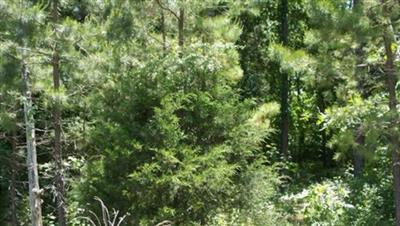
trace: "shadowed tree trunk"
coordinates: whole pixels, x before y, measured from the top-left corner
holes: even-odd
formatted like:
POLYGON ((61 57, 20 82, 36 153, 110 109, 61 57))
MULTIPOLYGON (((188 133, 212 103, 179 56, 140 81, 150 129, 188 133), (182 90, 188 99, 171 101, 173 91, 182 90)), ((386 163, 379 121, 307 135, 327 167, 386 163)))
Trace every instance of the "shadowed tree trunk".
POLYGON ((184 44, 184 28, 185 16, 185 12, 183 8, 180 8, 179 12, 178 25, 178 44, 181 48, 184 44))
MULTIPOLYGON (((183 48, 185 39, 184 34, 185 13, 185 11, 182 7, 179 9, 179 13, 177 18, 178 20, 178 44, 180 48, 179 57, 182 58, 183 56, 183 48)), ((185 93, 188 89, 189 83, 190 82, 190 78, 189 76, 185 76, 184 81, 183 89, 185 93)), ((184 74, 185 68, 183 64, 181 64, 180 69, 182 73, 183 74, 184 74)))
MULTIPOLYGON (((280 145, 281 153, 282 157, 286 160, 288 159, 289 135, 289 100, 288 102, 289 96, 289 78, 287 72, 283 72, 281 75, 280 99, 281 109, 280 113, 281 123, 280 130, 281 134, 280 139, 280 145)), ((288 0, 281 0, 280 5, 280 40, 283 46, 288 46, 288 5, 288 0)))
POLYGON ((167 49, 166 36, 166 29, 165 18, 165 14, 163 9, 160 10, 161 16, 161 31, 162 35, 163 51, 165 57, 167 49))
MULTIPOLYGON (((304 126, 302 120, 299 120, 298 142, 297 146, 299 147, 296 149, 297 156, 301 156, 305 147, 305 139, 304 126)), ((302 95, 301 86, 300 73, 296 73, 296 78, 295 83, 296 87, 296 91, 297 101, 299 105, 302 101, 301 96, 302 95)), ((296 117, 300 119, 302 116, 303 112, 302 108, 298 113, 296 117)), ((296 160, 299 164, 301 166, 303 162, 303 159, 301 158, 297 158, 296 160)))
POLYGON ((18 149, 17 148, 17 137, 16 132, 14 129, 11 139, 12 154, 11 155, 11 172, 10 193, 10 199, 11 205, 10 209, 11 213, 11 225, 14 226, 18 226, 19 224, 17 216, 17 203, 16 205, 17 199, 16 180, 17 170, 17 166, 18 166, 16 157, 18 149))
MULTIPOLYGON (((321 157, 324 168, 329 168, 331 165, 332 156, 331 155, 328 148, 327 147, 328 139, 328 135, 326 130, 321 129, 320 132, 321 139, 319 147, 321 155, 323 155, 321 157)), ((324 90, 322 89, 317 89, 316 92, 316 103, 320 112, 325 112, 327 107, 326 106, 324 95, 324 90)))
MULTIPOLYGON (((65 191, 63 166, 61 140, 62 125, 61 120, 61 104, 59 98, 57 97, 54 104, 53 109, 53 115, 54 137, 53 155, 55 166, 55 170, 56 200, 58 219, 59 226, 67 226, 66 214, 65 191)), ((58 12, 59 3, 58 0, 53 0, 52 7, 52 13, 53 31, 55 35, 54 41, 52 61, 53 73, 53 86, 55 93, 59 93, 60 87, 60 61, 57 36, 58 12)))
POLYGON ((393 48, 395 41, 392 23, 390 19, 390 9, 388 5, 386 0, 382 0, 384 11, 385 16, 388 22, 382 26, 384 26, 384 33, 383 35, 386 59, 385 66, 385 70, 387 82, 387 88, 389 95, 389 109, 390 113, 389 134, 390 142, 389 149, 392 155, 392 168, 393 178, 395 206, 396 226, 400 226, 400 165, 399 138, 398 129, 399 125, 398 120, 397 99, 396 95, 397 73, 396 68, 394 63, 395 59, 395 51, 393 48))
POLYGON ((357 146, 353 153, 354 174, 354 176, 358 178, 362 177, 363 173, 364 165, 364 159, 362 149, 364 145, 365 141, 364 131, 363 133, 361 125, 356 136, 356 140, 357 146))
MULTIPOLYGON (((356 133, 356 139, 357 147, 353 150, 353 154, 354 176, 358 178, 362 177, 364 169, 364 158, 362 150, 365 144, 365 138, 363 129, 361 124, 356 133)), ((356 58, 356 66, 355 73, 358 85, 358 89, 363 99, 367 99, 368 95, 365 86, 363 76, 364 71, 362 66, 365 60, 365 52, 363 49, 366 44, 361 42, 355 50, 356 58)), ((353 0, 353 13, 362 13, 362 0, 353 0)))

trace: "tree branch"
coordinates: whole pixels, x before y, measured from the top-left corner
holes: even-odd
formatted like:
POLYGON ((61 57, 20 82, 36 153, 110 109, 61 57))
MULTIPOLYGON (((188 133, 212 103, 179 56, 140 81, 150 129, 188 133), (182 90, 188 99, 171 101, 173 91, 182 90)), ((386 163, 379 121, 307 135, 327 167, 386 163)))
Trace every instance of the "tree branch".
POLYGON ((180 20, 180 17, 176 14, 178 13, 176 13, 172 10, 170 8, 166 7, 163 5, 162 4, 160 0, 155 0, 160 7, 162 9, 168 11, 179 20, 180 20))

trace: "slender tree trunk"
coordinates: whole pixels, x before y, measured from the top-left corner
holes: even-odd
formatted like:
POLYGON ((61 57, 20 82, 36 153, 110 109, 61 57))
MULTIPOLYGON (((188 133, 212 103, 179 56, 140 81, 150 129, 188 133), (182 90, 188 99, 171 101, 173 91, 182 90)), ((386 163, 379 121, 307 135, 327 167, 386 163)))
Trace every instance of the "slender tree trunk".
MULTIPOLYGON (((303 120, 299 120, 299 124, 298 141, 298 148, 296 152, 296 153, 298 157, 302 155, 303 155, 303 151, 305 148, 305 139, 304 126, 302 121, 303 120)), ((300 73, 296 73, 296 91, 297 101, 299 105, 302 101, 301 96, 302 95, 301 88, 301 82, 300 78, 301 74, 300 73)), ((297 157, 296 162, 298 162, 301 167, 303 160, 302 158, 298 158, 297 157)), ((300 109, 297 116, 300 119, 302 114, 303 114, 303 109, 300 109)))
MULTIPOLYGON (((61 107, 60 100, 56 98, 53 108, 54 137, 53 155, 55 166, 56 200, 59 226, 66 226, 67 223, 66 216, 65 190, 62 154, 61 139, 62 126, 61 121, 61 107)), ((52 63, 53 71, 53 86, 55 93, 58 93, 60 88, 60 60, 57 39, 55 36, 55 43, 53 49, 52 63)), ((53 0, 52 8, 53 30, 55 34, 57 34, 58 14, 58 0, 53 0)))
MULTIPOLYGON (((363 176, 364 166, 364 158, 363 149, 365 145, 365 137, 363 127, 363 125, 360 125, 356 133, 356 140, 357 146, 353 151, 354 176, 357 178, 359 178, 363 176)), ((361 93, 364 93, 364 88, 361 84, 359 89, 361 93)), ((363 99, 366 99, 367 97, 366 95, 362 95, 363 99)), ((363 82, 359 81, 359 84, 363 82)))
MULTIPOLYGON (((329 168, 331 164, 331 156, 327 147, 328 138, 326 130, 321 130, 320 133, 321 137, 320 150, 322 154, 322 160, 324 168, 329 168)), ((325 112, 326 108, 325 100, 323 94, 324 90, 318 89, 317 89, 316 93, 317 105, 320 112, 325 112)))
MULTIPOLYGON (((288 72, 284 72, 280 75, 282 76, 281 81, 280 97, 281 97, 280 103, 281 105, 281 129, 280 127, 281 133, 280 142, 281 154, 286 161, 288 159, 289 137, 289 79, 288 72)), ((281 41, 284 46, 288 46, 288 5, 288 0, 281 0, 280 5, 280 37, 281 41)))
POLYGON ((364 147, 365 138, 364 133, 362 130, 361 125, 360 127, 356 138, 356 142, 358 147, 354 150, 353 154, 354 168, 354 175, 357 179, 358 178, 362 177, 363 173, 364 165, 364 159, 362 149, 363 145, 364 147))
MULTIPOLYGON (((357 130, 356 139, 357 146, 353 152, 353 159, 354 171, 353 173, 356 178, 362 177, 364 169, 364 158, 362 150, 364 146, 365 140, 364 132, 361 124, 357 130)), ((355 74, 358 81, 358 89, 363 99, 367 99, 368 97, 367 93, 364 86, 365 86, 363 78, 364 71, 361 66, 364 62, 365 56, 365 52, 363 49, 366 43, 360 43, 357 48, 355 52, 356 56, 355 74)), ((353 13, 357 14, 358 13, 362 13, 362 0, 353 0, 353 13)))
POLYGON ((391 114, 390 133, 390 138, 391 142, 390 146, 390 150, 392 154, 392 160, 394 187, 394 192, 396 211, 396 226, 400 226, 400 162, 399 143, 398 138, 399 138, 397 130, 398 124, 397 101, 395 88, 397 81, 396 75, 394 72, 394 65, 390 65, 394 62, 390 62, 389 58, 386 65, 386 71, 388 78, 389 101, 389 105, 391 114))
MULTIPOLYGON (((395 43, 394 34, 392 24, 390 20, 390 10, 385 3, 384 9, 384 13, 387 14, 386 17, 389 22, 384 29, 384 43, 386 58, 385 67, 385 71, 387 78, 387 88, 389 95, 390 122, 389 127, 390 149, 389 149, 392 155, 392 169, 393 177, 395 206, 396 226, 400 226, 400 166, 399 139, 398 129, 399 125, 398 121, 397 100, 396 94, 397 74, 396 68, 394 63, 395 57, 395 52, 393 49, 393 43, 395 43)), ((386 3, 386 1, 384 0, 381 2, 386 3)))
POLYGON ((163 9, 160 10, 161 14, 161 31, 162 35, 163 51, 165 57, 167 49, 166 36, 166 31, 165 18, 165 14, 163 9))
POLYGON ((29 187, 29 199, 31 214, 31 220, 32 226, 42 226, 41 198, 40 198, 42 191, 39 186, 39 182, 38 169, 36 147, 35 128, 34 117, 32 108, 32 104, 31 91, 29 79, 29 72, 27 66, 25 62, 23 62, 22 71, 22 79, 24 83, 24 115, 26 127, 27 158, 28 173, 29 187))
MULTIPOLYGON (((363 127, 363 125, 360 125, 357 132, 356 133, 356 140, 357 146, 353 151, 354 174, 354 175, 357 179, 358 178, 362 177, 364 169, 364 158, 363 151, 362 151, 365 144, 365 137, 363 127)), ((364 62, 365 53, 362 49, 364 45, 362 44, 361 44, 356 51, 357 59, 356 72, 356 76, 358 80, 358 89, 363 99, 367 99, 368 97, 367 93, 364 86, 364 82, 362 78, 363 71, 364 70, 360 69, 360 65, 364 62)))
POLYGON ((11 209, 10 207, 11 215, 11 225, 14 226, 18 226, 19 224, 17 216, 17 195, 16 184, 17 166, 18 166, 16 157, 17 153, 17 139, 16 132, 14 129, 11 139, 12 154, 11 155, 11 178, 10 189, 10 193, 11 209))
POLYGON ((184 30, 185 14, 185 10, 182 8, 180 8, 179 11, 178 28, 178 44, 181 48, 184 44, 185 39, 184 34, 184 30))
MULTIPOLYGON (((181 59, 183 56, 183 48, 185 40, 184 33, 185 14, 185 10, 181 7, 179 10, 178 19, 178 44, 180 49, 179 56, 181 59)), ((184 80, 183 89, 185 93, 186 93, 188 89, 190 81, 190 77, 189 76, 185 76, 183 82, 184 80)), ((185 68, 183 64, 182 65, 181 63, 180 68, 183 75, 185 71, 185 68)))

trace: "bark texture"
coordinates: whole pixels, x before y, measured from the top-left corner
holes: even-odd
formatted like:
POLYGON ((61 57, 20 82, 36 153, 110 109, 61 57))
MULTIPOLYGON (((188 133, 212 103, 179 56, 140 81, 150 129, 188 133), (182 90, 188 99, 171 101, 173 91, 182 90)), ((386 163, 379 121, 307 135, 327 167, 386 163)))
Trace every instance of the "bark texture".
MULTIPOLYGON (((284 72, 280 75, 282 76, 280 92, 281 116, 281 125, 280 132, 281 130, 280 142, 281 156, 286 160, 288 159, 289 137, 289 79, 288 72, 284 72)), ((289 45, 288 38, 289 34, 288 27, 288 0, 281 0, 280 5, 280 38, 282 45, 287 46, 289 45)))
POLYGON ((16 157, 18 149, 17 148, 17 138, 16 133, 14 130, 11 139, 11 145, 12 149, 11 160, 11 172, 10 193, 10 199, 11 205, 10 209, 11 213, 11 225, 14 226, 18 226, 19 222, 17 216, 17 193, 16 182, 17 168, 18 166, 16 157))
MULTIPOLYGON (((63 166, 61 138, 62 126, 61 105, 60 100, 56 98, 53 108, 53 120, 54 134, 53 155, 55 166, 56 203, 57 207, 58 220, 59 226, 67 226, 66 214, 65 191, 64 171, 63 166)), ((55 37, 55 42, 53 48, 52 65, 53 69, 53 86, 55 93, 59 93, 60 89, 60 63, 59 50, 57 41, 57 37, 55 37)), ((53 0, 52 9, 53 29, 55 36, 57 36, 57 26, 59 17, 58 12, 58 6, 59 4, 58 0, 53 0)))
POLYGON ((41 195, 42 191, 39 186, 39 182, 38 169, 36 148, 35 127, 34 117, 32 109, 32 104, 31 91, 29 77, 29 72, 26 63, 23 63, 22 72, 22 79, 24 83, 24 115, 26 130, 27 156, 28 175, 29 185, 29 204, 31 212, 31 220, 32 226, 43 226, 42 220, 41 201, 41 195))
POLYGON ((389 131, 390 145, 389 145, 392 156, 392 166, 393 180, 394 190, 396 226, 400 226, 400 156, 399 149, 398 116, 397 105, 398 101, 396 95, 397 71, 394 63, 395 59, 395 51, 393 48, 395 41, 392 23, 390 19, 390 9, 388 5, 386 0, 382 0, 385 16, 387 19, 387 24, 385 24, 383 37, 386 57, 385 67, 385 71, 387 80, 387 88, 389 95, 390 122, 389 131))
MULTIPOLYGON (((360 94, 363 99, 368 99, 368 93, 365 86, 365 82, 363 77, 364 75, 364 70, 363 65, 365 61, 365 56, 366 54, 363 48, 367 45, 363 42, 360 42, 357 47, 355 51, 356 59, 355 71, 355 75, 357 80, 357 87, 360 94)), ((359 178, 363 176, 364 168, 364 161, 363 148, 365 145, 365 138, 362 124, 360 125, 357 132, 356 136, 356 140, 357 146, 353 151, 354 177, 359 178)), ((361 17, 362 11, 362 4, 363 4, 362 0, 353 0, 353 12, 361 17)))
POLYGON ((185 14, 185 10, 182 8, 179 9, 178 27, 178 44, 181 48, 184 44, 185 39, 184 34, 184 30, 185 14))

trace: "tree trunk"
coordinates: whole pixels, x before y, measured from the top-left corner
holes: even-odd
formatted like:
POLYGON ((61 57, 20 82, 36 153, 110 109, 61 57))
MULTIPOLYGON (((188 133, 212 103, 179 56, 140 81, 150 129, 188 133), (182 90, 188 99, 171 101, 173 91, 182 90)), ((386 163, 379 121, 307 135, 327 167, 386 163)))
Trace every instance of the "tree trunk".
MULTIPOLYGON (((395 42, 392 24, 390 20, 390 10, 385 3, 384 8, 384 13, 387 14, 386 17, 389 22, 384 29, 384 43, 386 58, 385 67, 385 71, 387 78, 387 88, 389 95, 390 122, 389 127, 390 149, 389 149, 392 155, 392 169, 393 177, 395 206, 396 226, 400 226, 400 159, 398 133, 397 129, 399 126, 398 121, 397 102, 396 91, 397 77, 397 73, 394 62, 395 58, 395 52, 393 48, 395 42)), ((384 0, 381 2, 386 3, 386 1, 384 0)))
POLYGON ((185 42, 184 35, 184 24, 185 16, 185 12, 183 8, 180 8, 179 12, 178 27, 178 44, 181 48, 184 44, 184 40, 185 42))
MULTIPOLYGON (((182 58, 183 56, 183 48, 185 39, 184 36, 184 30, 185 16, 185 12, 183 8, 182 7, 179 9, 178 22, 178 44, 180 49, 179 53, 179 57, 182 58)), ((183 85, 183 89, 186 94, 187 91, 189 86, 190 78, 189 76, 185 76, 183 81, 184 81, 183 85)), ((185 71, 185 68, 183 64, 182 65, 181 63, 180 68, 183 75, 185 71)))
POLYGON ((165 17, 164 10, 162 9, 160 10, 161 14, 161 29, 162 37, 163 49, 163 53, 165 57, 167 49, 166 36, 166 30, 165 17))
MULTIPOLYGON (((324 168, 328 168, 331 166, 331 162, 332 158, 330 154, 329 150, 327 147, 328 140, 327 131, 322 129, 320 131, 321 140, 319 148, 322 155, 321 157, 324 168)), ((316 103, 318 108, 320 112, 325 112, 326 108, 326 106, 324 97, 323 92, 325 91, 321 89, 317 89, 316 94, 316 103)))
MULTIPOLYGON (((287 72, 284 72, 280 75, 282 76, 280 93, 281 101, 280 99, 281 109, 280 115, 281 113, 281 137, 280 142, 281 154, 285 161, 288 159, 289 137, 289 99, 288 101, 289 95, 289 77, 287 72)), ((288 5, 288 0, 281 0, 280 11, 280 40, 284 46, 288 46, 288 5)))
POLYGON ((13 134, 11 140, 12 153, 11 156, 11 173, 10 194, 10 199, 11 205, 10 209, 11 213, 11 226, 18 226, 19 224, 17 216, 17 203, 16 205, 17 199, 16 181, 17 169, 17 161, 16 157, 18 149, 17 148, 17 142, 16 131, 13 131, 13 134))
MULTIPOLYGON (((63 162, 62 158, 61 135, 62 130, 61 117, 61 104, 59 98, 56 98, 53 108, 54 139, 53 154, 54 161, 55 165, 55 169, 56 199, 58 219, 59 226, 66 226, 67 222, 66 217, 65 188, 64 183, 64 175, 62 162, 63 162)), ((53 71, 53 86, 55 93, 58 93, 60 88, 60 59, 58 49, 57 37, 55 37, 55 43, 53 49, 52 63, 53 71)), ((52 6, 53 28, 54 33, 57 34, 57 30, 56 26, 58 22, 58 0, 54 0, 52 6)))
POLYGON ((363 173, 364 163, 364 159, 363 155, 362 148, 364 145, 365 137, 363 132, 361 128, 359 128, 359 131, 356 138, 357 148, 353 151, 354 171, 354 177, 358 178, 362 177, 363 173))
MULTIPOLYGON (((354 172, 353 170, 354 177, 358 178, 362 177, 364 169, 364 158, 362 149, 363 149, 365 141, 364 131, 363 130, 362 125, 360 125, 357 132, 356 136, 356 140, 357 146, 355 150, 353 150, 353 158, 354 172)), ((355 51, 356 57, 355 73, 358 85, 358 89, 363 99, 367 99, 368 95, 365 89, 365 83, 362 77, 364 72, 361 65, 365 62, 365 52, 363 49, 366 44, 364 43, 360 43, 355 51)), ((362 0, 353 0, 353 13, 362 13, 362 0)))
MULTIPOLYGON (((296 161, 301 167, 303 160, 303 158, 299 156, 301 156, 303 155, 303 151, 305 148, 305 139, 304 126, 302 120, 299 120, 298 143, 298 147, 296 153, 297 158, 296 161)), ((301 82, 300 78, 301 74, 300 73, 296 73, 296 81, 295 79, 296 89, 297 103, 300 104, 302 103, 301 94, 302 96, 301 87, 301 82)), ((301 110, 298 112, 297 111, 297 116, 299 119, 301 118, 303 113, 303 109, 299 109, 301 110)))
POLYGON ((22 71, 22 79, 24 83, 24 115, 26 127, 27 158, 28 173, 29 187, 29 199, 31 214, 31 220, 32 226, 42 226, 41 200, 40 196, 41 196, 42 191, 39 186, 38 166, 37 161, 36 147, 35 128, 34 117, 32 109, 32 102, 30 85, 29 80, 29 72, 27 66, 25 62, 23 62, 22 71))

